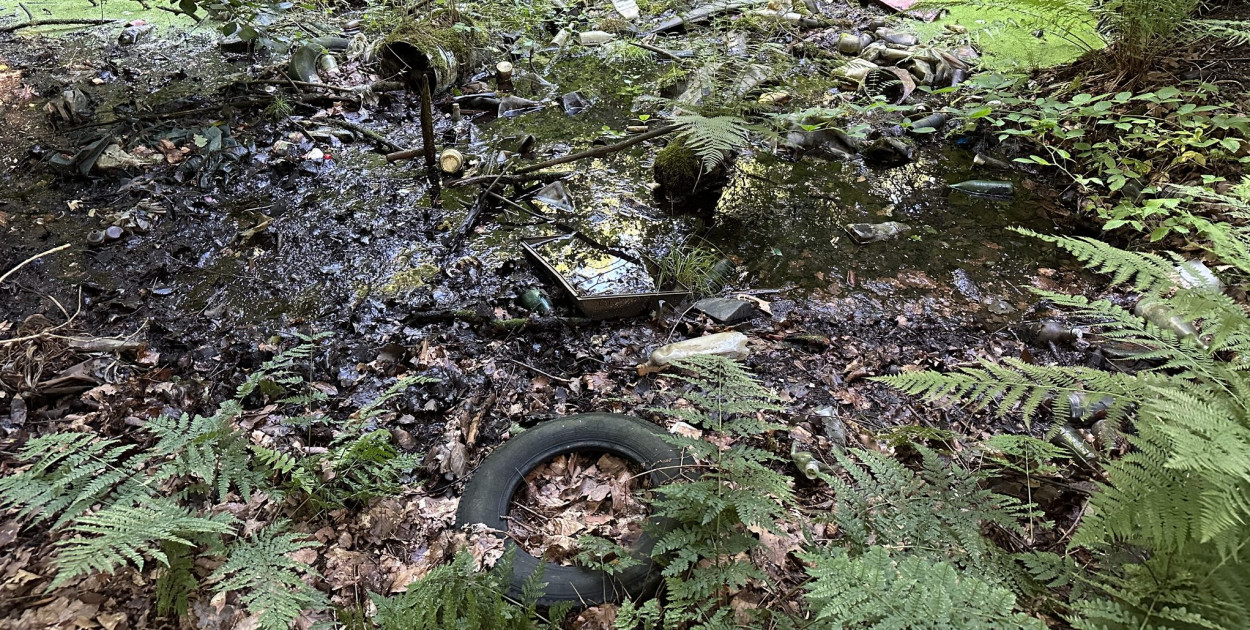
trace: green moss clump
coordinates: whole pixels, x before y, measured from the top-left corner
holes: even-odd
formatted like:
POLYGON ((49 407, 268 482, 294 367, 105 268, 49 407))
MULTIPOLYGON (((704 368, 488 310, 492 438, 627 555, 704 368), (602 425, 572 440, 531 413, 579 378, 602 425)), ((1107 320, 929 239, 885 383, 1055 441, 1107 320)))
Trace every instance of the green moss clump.
POLYGON ((635 29, 634 25, 625 19, 617 17, 609 17, 600 21, 598 25, 598 29, 606 32, 619 34, 624 33, 633 32, 635 29))
POLYGON ((654 180, 671 193, 688 194, 693 192, 704 174, 701 158, 680 139, 675 139, 656 154, 653 167, 654 180))
MULTIPOLYGON (((442 25, 437 17, 424 20, 405 20, 381 41, 378 47, 378 54, 385 72, 392 75, 405 73, 408 65, 419 70, 423 65, 434 71, 438 86, 430 86, 435 90, 448 87, 456 82, 461 75, 485 61, 482 56, 489 39, 485 32, 463 21, 453 25, 442 25)), ((407 78, 414 84, 417 80, 417 75, 409 71, 407 78)))
POLYGON ((438 268, 431 264, 425 263, 418 266, 400 271, 394 274, 388 283, 379 288, 379 293, 388 296, 395 296, 425 286, 430 278, 438 272, 438 268))

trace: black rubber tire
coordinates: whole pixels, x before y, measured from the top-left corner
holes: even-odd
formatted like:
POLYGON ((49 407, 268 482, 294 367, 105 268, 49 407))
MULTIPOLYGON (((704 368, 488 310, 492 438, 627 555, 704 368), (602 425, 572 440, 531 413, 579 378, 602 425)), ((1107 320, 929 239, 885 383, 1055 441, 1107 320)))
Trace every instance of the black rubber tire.
MULTIPOLYGON (((683 474, 681 451, 664 440, 663 429, 637 418, 611 413, 586 413, 547 422, 525 431, 505 443, 485 458, 467 485, 457 511, 456 526, 480 523, 497 530, 506 531, 509 503, 526 475, 540 464, 559 455, 580 451, 605 452, 624 457, 648 470, 653 488, 673 481, 683 474)), ((664 519, 650 517, 652 531, 644 532, 632 550, 642 563, 613 576, 587 568, 543 562, 546 587, 537 604, 543 608, 566 601, 586 606, 651 596, 660 582, 659 570, 649 559, 655 541, 652 532, 663 531, 667 523, 664 519)), ((517 547, 508 596, 520 598, 522 584, 539 565, 540 561, 517 547)), ((510 550, 516 544, 508 539, 505 543, 510 550)))

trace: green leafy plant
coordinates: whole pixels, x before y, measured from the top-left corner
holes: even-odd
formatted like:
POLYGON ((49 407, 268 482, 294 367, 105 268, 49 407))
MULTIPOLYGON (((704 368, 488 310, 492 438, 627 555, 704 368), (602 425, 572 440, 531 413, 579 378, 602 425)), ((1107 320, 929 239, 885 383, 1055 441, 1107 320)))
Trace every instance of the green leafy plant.
POLYGON ((577 542, 578 553, 575 559, 579 565, 614 575, 640 564, 639 560, 626 548, 612 541, 596 536, 581 536, 577 542))
POLYGON ((1011 590, 982 579, 947 562, 914 555, 894 556, 885 547, 877 546, 856 557, 841 549, 826 554, 810 553, 803 556, 811 566, 808 572, 812 578, 807 597, 815 612, 816 628, 873 628, 958 629, 1045 628, 1041 622, 1014 610, 1015 598, 1011 590))
MULTIPOLYGON (((307 499, 317 508, 330 509, 361 505, 373 498, 397 494, 402 488, 402 481, 421 465, 418 457, 400 453, 392 442, 389 431, 378 428, 366 430, 383 411, 381 405, 415 385, 433 383, 436 379, 418 375, 398 379, 379 396, 352 415, 347 422, 337 427, 338 432, 324 454, 299 456, 257 446, 251 448, 258 463, 281 480, 286 491, 307 499)), ((324 417, 311 421, 324 422, 324 417)))
POLYGON ((1015 361, 991 363, 949 374, 926 372, 881 378, 911 394, 938 401, 967 400, 979 407, 995 406, 999 413, 1018 412, 1028 420, 1041 414, 1041 400, 1082 391, 1113 399, 1107 423, 1125 426, 1130 452, 1105 464, 1105 476, 1071 542, 1098 554, 1088 594, 1070 601, 1073 625, 1078 628, 1165 627, 1241 628, 1250 624, 1250 587, 1244 577, 1249 570, 1244 551, 1250 540, 1250 408, 1250 382, 1246 377, 1250 344, 1250 317, 1243 306, 1210 286, 1183 283, 1172 262, 1156 255, 1126 252, 1089 239, 1045 237, 1092 267, 1112 274, 1114 283, 1129 285, 1166 310, 1145 320, 1112 303, 1042 291, 1040 295, 1093 321, 1104 336, 1130 342, 1146 349, 1141 356, 1155 365, 1138 372, 1109 373, 1088 368, 1030 365, 1015 361), (1197 322, 1202 335, 1191 333, 1175 322, 1197 322))
POLYGON ((657 285, 662 288, 678 285, 688 288, 696 295, 701 296, 711 295, 721 289, 724 282, 724 268, 728 262, 719 251, 710 246, 702 245, 686 240, 673 245, 656 260, 657 274, 657 285))
POLYGON ((559 628, 559 622, 568 610, 568 606, 553 607, 548 616, 552 621, 544 623, 540 622, 535 603, 544 588, 542 565, 525 580, 521 602, 511 602, 501 594, 507 590, 516 551, 512 547, 494 569, 487 571, 475 570, 473 557, 467 552, 458 553, 452 563, 436 567, 419 580, 409 585, 404 593, 387 597, 371 593, 370 597, 378 611, 372 623, 380 630, 442 630, 448 628, 463 630, 532 630, 542 627, 559 628))
POLYGON ((714 171, 738 150, 747 145, 747 129, 743 120, 732 116, 707 117, 692 114, 675 116, 674 121, 681 127, 677 132, 677 138, 698 156, 702 163, 702 169, 705 173, 714 171))
POLYGON ((693 375, 674 375, 689 386, 681 395, 690 405, 656 410, 736 442, 725 449, 702 439, 674 436, 668 439, 706 466, 697 479, 669 484, 657 489, 653 505, 654 515, 673 520, 675 525, 659 537, 652 554, 663 564, 665 606, 653 600, 639 607, 628 601, 622 606, 619 627, 630 627, 662 620, 664 627, 724 627, 732 623, 733 610, 727 605, 732 595, 753 580, 765 579, 761 570, 742 557, 760 543, 750 527, 780 533, 777 525, 794 499, 789 478, 769 466, 781 459, 747 442, 757 435, 784 427, 761 419, 759 413, 778 410, 774 395, 760 385, 742 366, 719 356, 685 358, 676 364, 693 375))
POLYGON ((1045 29, 1088 52, 1106 48, 1110 51, 1109 57, 1124 75, 1132 75, 1151 65, 1159 56, 1176 47, 1205 38, 1221 39, 1234 43, 1250 42, 1250 25, 1245 22, 1198 19, 1193 17, 1201 5, 1201 0, 1009 0, 1005 2, 988 0, 950 0, 939 3, 945 5, 959 4, 974 6, 989 12, 1016 15, 1032 27, 1045 29))
MULTIPOLYGON (((287 555, 317 544, 275 525, 249 537, 241 533, 242 524, 231 516, 208 509, 235 491, 247 499, 257 490, 278 491, 270 482, 275 460, 266 460, 250 448, 245 432, 236 425, 246 399, 254 394, 276 396, 289 403, 320 400, 320 396, 288 392, 304 382, 297 372, 299 361, 310 356, 319 337, 303 337, 300 345, 276 355, 239 385, 234 398, 222 402, 214 414, 158 417, 144 424, 135 444, 86 432, 52 433, 29 440, 16 455, 33 463, 21 472, 0 478, 0 509, 14 509, 18 517, 45 524, 60 537, 53 562, 56 570, 50 589, 95 572, 111 573, 128 564, 141 571, 157 565, 156 606, 161 614, 186 614, 188 595, 201 584, 194 571, 196 557, 225 557, 224 565, 202 582, 222 593, 235 590, 265 630, 286 629, 301 611, 325 609, 329 600, 303 580, 317 573, 287 555)), ((398 491, 399 458, 373 431, 343 439, 331 452, 345 472, 343 485, 358 497, 398 491)), ((366 422, 381 412, 376 403, 358 411, 357 422, 366 422)), ((402 388, 411 385, 416 379, 400 380, 402 388)))

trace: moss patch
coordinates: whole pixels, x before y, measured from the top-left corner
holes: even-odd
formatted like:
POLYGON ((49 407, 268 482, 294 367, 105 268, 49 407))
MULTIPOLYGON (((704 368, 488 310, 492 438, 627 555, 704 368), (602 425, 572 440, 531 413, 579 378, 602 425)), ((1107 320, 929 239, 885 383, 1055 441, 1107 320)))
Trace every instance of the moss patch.
POLYGON ((446 24, 437 16, 426 20, 408 20, 396 27, 379 45, 379 56, 387 74, 405 74, 410 82, 417 83, 420 71, 433 71, 437 85, 435 89, 446 88, 458 81, 463 74, 480 64, 483 51, 489 39, 485 32, 463 21, 456 24, 446 24))
POLYGON ((702 163, 698 155, 683 142, 679 139, 675 139, 657 153, 654 161, 653 172, 655 181, 671 192, 682 194, 692 192, 695 188, 703 174, 702 163))
POLYGON ((438 268, 431 264, 425 263, 395 273, 387 283, 379 288, 380 295, 393 296, 403 294, 426 285, 431 277, 438 273, 438 268))

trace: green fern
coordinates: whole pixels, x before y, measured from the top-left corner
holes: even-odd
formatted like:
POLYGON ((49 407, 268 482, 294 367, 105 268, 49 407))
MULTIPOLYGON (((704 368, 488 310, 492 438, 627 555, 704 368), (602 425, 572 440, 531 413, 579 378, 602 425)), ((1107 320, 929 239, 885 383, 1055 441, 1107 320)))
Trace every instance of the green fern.
POLYGON ((189 609, 189 594, 198 589, 198 581, 193 571, 194 563, 193 550, 191 546, 166 541, 162 546, 162 550, 169 563, 158 573, 155 586, 156 592, 156 611, 158 615, 181 617, 187 614, 189 609))
POLYGON ((726 450, 701 439, 673 436, 668 439, 706 467, 697 479, 658 487, 653 504, 654 514, 672 520, 675 525, 660 536, 652 552, 661 563, 668 600, 662 611, 665 628, 675 628, 698 621, 700 627, 715 627, 733 620, 726 598, 753 581, 766 579, 758 567, 741 559, 760 542, 748 528, 760 528, 781 534, 777 525, 794 499, 791 479, 773 470, 778 457, 745 442, 762 433, 785 427, 758 419, 758 413, 778 410, 775 395, 760 385, 743 366, 722 357, 693 357, 675 363, 692 374, 673 376, 689 385, 680 395, 692 405, 654 410, 703 429, 738 441, 726 450))
POLYGON ((13 509, 20 518, 49 523, 52 533, 61 535, 53 561, 57 571, 50 588, 60 587, 79 577, 130 565, 142 570, 157 565, 155 602, 158 614, 186 614, 189 595, 198 587, 195 558, 225 556, 225 562, 210 578, 220 592, 234 591, 265 628, 287 628, 300 611, 325 608, 329 602, 301 579, 316 573, 286 555, 312 545, 299 536, 271 528, 226 548, 238 526, 229 515, 203 511, 214 500, 223 500, 235 490, 247 498, 256 489, 277 493, 269 478, 281 474, 300 486, 318 490, 327 483, 339 501, 361 501, 400 490, 402 478, 415 467, 415 459, 397 454, 386 431, 361 431, 362 425, 375 422, 381 403, 401 394, 410 385, 430 379, 401 379, 380 398, 346 423, 326 456, 338 480, 322 482, 322 458, 299 458, 270 449, 251 446, 237 423, 244 399, 259 390, 287 393, 288 404, 315 402, 315 397, 300 397, 299 364, 312 354, 317 337, 301 337, 306 343, 278 354, 237 388, 236 398, 223 402, 212 416, 157 417, 134 435, 148 446, 84 433, 55 433, 30 439, 16 455, 32 464, 22 471, 0 479, 0 509, 13 509))
POLYGON ((302 611, 312 609, 321 609, 329 605, 326 596, 304 581, 303 576, 317 576, 311 567, 290 557, 295 551, 321 546, 316 541, 308 540, 306 535, 283 531, 286 524, 278 522, 255 534, 251 540, 240 542, 231 547, 227 561, 208 578, 209 583, 216 583, 215 591, 219 593, 238 591, 249 611, 258 616, 260 627, 266 630, 286 630, 302 611))
POLYGON ((67 432, 41 436, 30 440, 18 453, 18 459, 37 461, 30 469, 0 479, 0 509, 16 508, 18 518, 31 517, 36 521, 54 519, 52 527, 61 527, 110 495, 115 504, 132 505, 142 502, 152 495, 152 490, 136 473, 143 469, 149 461, 148 454, 136 454, 134 446, 86 433, 67 432))
POLYGON ((264 480, 249 464, 249 446, 245 436, 232 424, 242 410, 237 400, 223 402, 216 414, 208 417, 183 415, 178 418, 163 416, 150 421, 143 427, 159 439, 152 449, 157 457, 173 457, 160 473, 161 477, 180 477, 199 481, 183 491, 202 490, 222 501, 232 488, 237 488, 243 497, 250 497, 254 488, 264 480))
POLYGON ((837 493, 832 516, 842 537, 841 543, 858 555, 878 546, 976 569, 984 576, 992 576, 997 583, 1014 583, 1017 578, 1004 554, 982 536, 982 527, 993 524, 1007 531, 1020 532, 1019 520, 1029 513, 1016 499, 994 493, 984 487, 985 473, 978 473, 954 463, 947 463, 934 451, 918 444, 912 446, 921 456, 920 472, 916 472, 893 459, 871 451, 858 451, 854 458, 836 451, 834 455, 843 475, 821 475, 837 493))
POLYGON ((234 519, 228 515, 196 516, 184 508, 160 500, 141 506, 112 505, 95 513, 77 518, 68 529, 74 536, 57 543, 58 551, 56 559, 57 573, 49 588, 53 589, 76 577, 99 571, 111 572, 121 565, 133 564, 142 571, 147 555, 168 568, 170 561, 161 546, 165 544, 191 545, 196 534, 223 534, 231 531, 234 519))
POLYGON ((812 579, 807 596, 816 614, 816 627, 823 628, 937 629, 958 628, 967 630, 1008 628, 1046 628, 1041 622, 1021 613, 1014 612, 1015 598, 1010 590, 987 582, 947 562, 910 555, 895 558, 883 547, 873 547, 861 555, 853 556, 840 549, 827 554, 807 553, 802 558, 810 564, 808 571, 812 579))
POLYGON ((1170 310, 1171 318, 1198 323, 1202 338, 1155 325, 1109 303, 1047 293, 1043 296, 1094 320, 1102 336, 1141 345, 1156 365, 1138 373, 1107 373, 1080 367, 1034 366, 1011 360, 950 374, 918 373, 880 379, 929 400, 966 400, 980 407, 996 403, 999 413, 1018 410, 1028 418, 1041 412, 1040 402, 1053 395, 1077 391, 1115 398, 1108 420, 1132 426, 1124 433, 1132 450, 1105 465, 1105 479, 1070 542, 1100 554, 1093 574, 1082 579, 1090 584, 1089 594, 1072 595, 1073 625, 1078 628, 1165 627, 1242 628, 1250 625, 1250 599, 1245 552, 1250 539, 1250 388, 1246 365, 1250 323, 1245 307, 1209 288, 1180 286, 1175 270, 1162 257, 1125 252, 1085 239, 1045 237, 1089 264, 1113 274, 1115 282, 1130 283, 1170 310))
MULTIPOLYGON (((377 609, 373 622, 379 630, 441 630, 445 628, 464 630, 534 630, 540 627, 534 602, 541 596, 543 564, 523 584, 523 601, 515 603, 507 601, 502 594, 507 588, 515 552, 514 548, 508 551, 494 570, 482 572, 475 570, 473 557, 467 552, 460 552, 451 564, 436 567, 420 580, 409 585, 404 593, 388 597, 370 593, 370 597, 377 609)), ((548 616, 553 621, 543 625, 555 629, 569 607, 553 607, 548 616)))
POLYGON ((747 129, 743 120, 732 116, 705 117, 698 115, 679 115, 673 118, 680 128, 675 136, 687 147, 695 153, 701 161, 703 172, 708 173, 713 172, 731 155, 747 145, 747 129))

